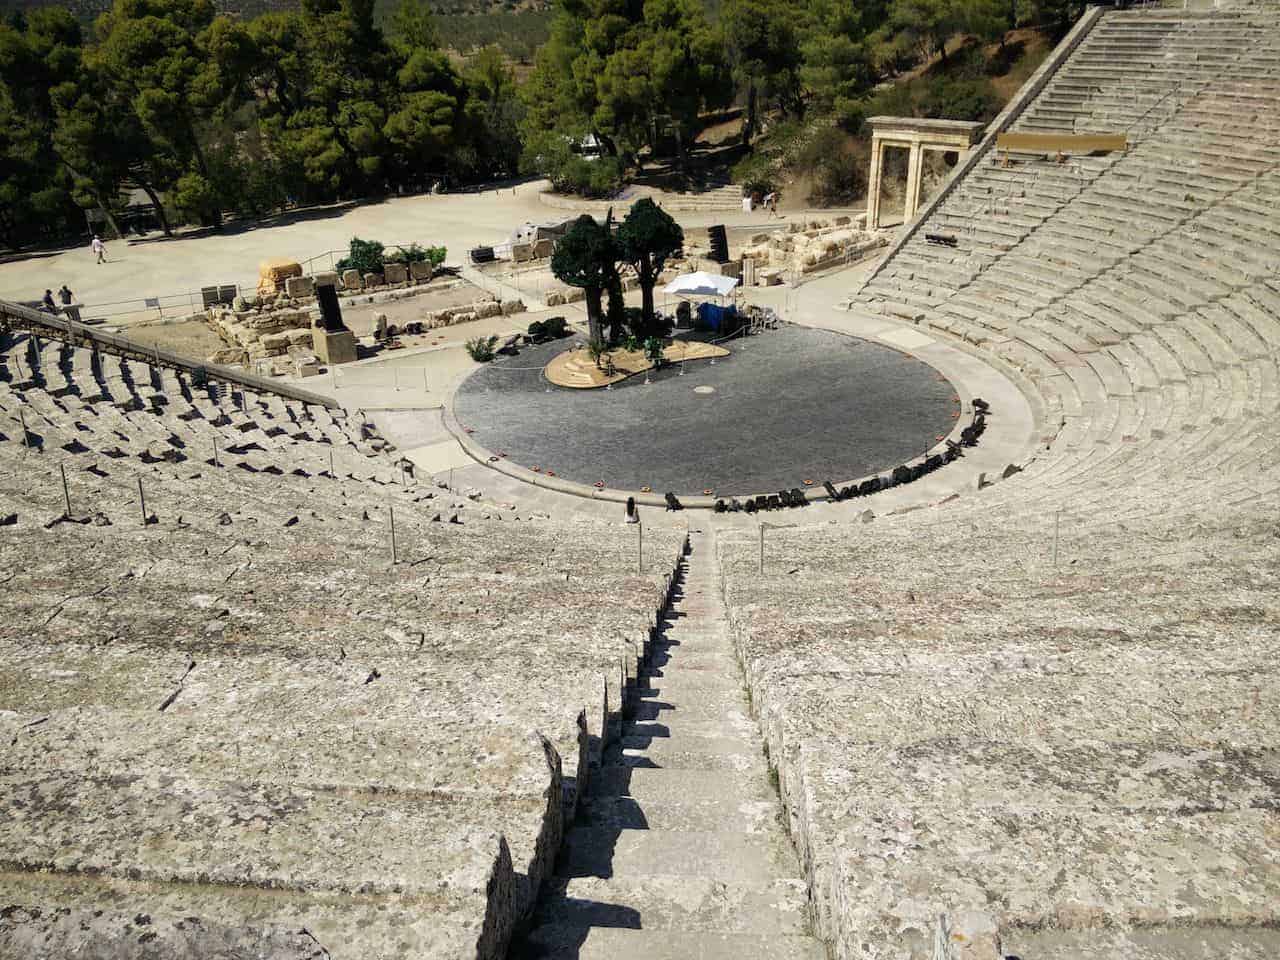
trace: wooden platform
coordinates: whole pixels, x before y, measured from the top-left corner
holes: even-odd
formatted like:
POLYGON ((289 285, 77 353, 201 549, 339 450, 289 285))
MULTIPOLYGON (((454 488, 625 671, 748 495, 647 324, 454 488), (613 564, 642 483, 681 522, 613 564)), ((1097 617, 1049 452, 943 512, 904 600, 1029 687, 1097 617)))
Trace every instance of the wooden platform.
MULTIPOLYGON (((561 352, 549 362, 544 371, 547 380, 558 386, 579 389, 593 389, 616 383, 651 369, 653 365, 641 351, 612 350, 606 355, 613 363, 615 373, 607 375, 608 359, 602 356, 600 367, 596 366, 585 346, 561 352)), ((695 341, 676 340, 665 349, 664 358, 671 363, 678 363, 684 360, 700 360, 729 356, 729 351, 721 346, 695 341)))

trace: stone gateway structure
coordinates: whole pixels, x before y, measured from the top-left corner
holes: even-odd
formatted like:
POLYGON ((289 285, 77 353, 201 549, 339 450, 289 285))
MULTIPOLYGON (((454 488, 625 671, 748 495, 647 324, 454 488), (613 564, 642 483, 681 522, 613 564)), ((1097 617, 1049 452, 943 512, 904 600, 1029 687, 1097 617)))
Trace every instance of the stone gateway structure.
POLYGON ((903 148, 910 151, 902 222, 909 222, 915 215, 920 205, 921 188, 923 177, 923 154, 927 150, 957 153, 961 162, 978 138, 984 125, 974 122, 882 116, 867 119, 873 131, 868 187, 867 230, 880 227, 880 199, 885 149, 890 148, 903 148))

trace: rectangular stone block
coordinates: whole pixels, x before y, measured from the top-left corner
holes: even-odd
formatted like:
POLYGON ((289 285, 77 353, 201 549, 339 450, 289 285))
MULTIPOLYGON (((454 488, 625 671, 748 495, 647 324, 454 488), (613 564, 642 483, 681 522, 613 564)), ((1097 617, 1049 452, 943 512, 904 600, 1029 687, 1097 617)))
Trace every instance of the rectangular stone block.
POLYGON ((529 243, 514 243, 511 248, 513 261, 518 263, 527 262, 533 258, 533 245, 529 243))
POLYGON ((341 280, 343 288, 347 290, 359 290, 361 287, 361 278, 359 272, 354 269, 349 269, 342 272, 341 280))
POLYGON ((536 240, 533 246, 533 255, 535 259, 542 259, 549 258, 554 251, 555 241, 549 238, 536 240))
POLYGON ((356 342, 354 334, 349 330, 330 332, 318 327, 312 330, 313 351, 323 364, 334 365, 352 362, 357 359, 356 342))
POLYGON ((429 261, 414 261, 409 266, 410 275, 414 280, 421 281, 428 281, 432 279, 433 273, 433 264, 429 261))
POLYGON ((366 273, 363 277, 363 285, 365 289, 369 289, 384 285, 384 278, 383 274, 377 273, 366 273))
POLYGON ((290 298, 298 298, 314 296, 314 279, 311 277, 304 276, 302 277, 291 277, 286 279, 286 292, 290 298))
POLYGON ((327 285, 337 287, 339 282, 338 273, 329 271, 331 272, 318 272, 313 275, 314 286, 317 287, 327 285))
POLYGON ((388 263, 384 265, 385 282, 389 284, 395 284, 407 282, 408 277, 408 273, 404 264, 396 263, 388 263))

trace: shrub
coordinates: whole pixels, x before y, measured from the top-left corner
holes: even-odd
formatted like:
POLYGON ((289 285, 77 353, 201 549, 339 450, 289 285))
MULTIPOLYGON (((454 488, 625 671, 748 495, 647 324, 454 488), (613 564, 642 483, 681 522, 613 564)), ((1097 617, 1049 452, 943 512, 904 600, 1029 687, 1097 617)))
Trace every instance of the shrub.
POLYGON ((443 246, 429 247, 423 247, 413 242, 408 247, 398 248, 394 253, 384 255, 384 262, 405 263, 424 261, 430 261, 433 267, 439 267, 444 261, 447 254, 447 248, 443 246))
POLYGON ((486 337, 475 337, 466 341, 465 348, 470 357, 477 362, 488 362, 494 358, 499 338, 497 334, 486 337))
POLYGON ((335 269, 339 272, 350 269, 356 269, 360 274, 373 273, 379 273, 383 271, 385 261, 383 244, 375 241, 365 241, 358 238, 351 238, 348 257, 340 259, 335 265, 335 269))
POLYGON ((597 367, 600 368, 601 359, 609 351, 603 340, 597 337, 594 337, 587 341, 587 350, 589 355, 597 367))
POLYGON ((866 158, 859 152, 856 156, 851 139, 837 127, 827 127, 818 132, 806 146, 798 159, 798 166, 811 172, 811 183, 809 202, 817 206, 847 205, 865 196, 866 184, 865 180, 866 158))
POLYGON ((558 180, 553 179, 553 183, 558 191, 575 193, 587 198, 608 198, 617 194, 622 185, 622 168, 619 160, 611 157, 602 157, 590 160, 575 155, 561 168, 558 180))
POLYGON ((543 324, 545 334, 549 337, 557 339, 562 338, 567 335, 567 325, 566 318, 562 316, 555 316, 546 319, 543 324))
POLYGON ((542 340, 547 337, 544 323, 541 321, 532 321, 527 328, 527 333, 528 337, 536 341, 542 340))

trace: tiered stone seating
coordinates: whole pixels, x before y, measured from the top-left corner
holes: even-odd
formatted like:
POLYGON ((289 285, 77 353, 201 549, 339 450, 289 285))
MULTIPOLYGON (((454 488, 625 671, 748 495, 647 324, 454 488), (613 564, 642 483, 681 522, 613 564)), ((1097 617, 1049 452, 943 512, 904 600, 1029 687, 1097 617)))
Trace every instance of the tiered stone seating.
POLYGON ((827 528, 769 531, 765 578, 758 576, 755 536, 722 534, 722 563, 739 651, 812 888, 821 933, 833 940, 839 957, 932 957, 939 914, 973 957, 999 957, 989 935, 998 935, 1005 953, 1039 957, 1029 944, 1055 933, 1079 937, 1080 956, 1135 956, 1145 935, 1166 938, 1164 958, 1274 955, 1280 868, 1273 854, 1280 772, 1275 763, 1280 703, 1274 658, 1280 653, 1273 515, 1280 498, 1274 494, 1243 509, 1222 506, 1208 519, 1177 515, 1099 528, 1063 523, 1055 567, 1052 520, 977 508, 941 524, 912 513, 859 528, 854 550, 849 535, 827 528), (1192 933, 1217 948, 1230 943, 1223 927, 1240 927, 1257 941, 1257 951, 1195 953, 1192 933), (1117 953, 1095 952, 1110 937, 1117 953), (920 562, 923 543, 934 562, 920 562))
POLYGON ((564 826, 629 694, 684 542, 683 529, 645 530, 645 572, 638 572, 635 533, 624 527, 490 519, 487 506, 463 509, 450 492, 405 481, 384 446, 344 415, 277 397, 196 387, 186 377, 103 356, 101 374, 81 357, 42 347, 43 377, 20 340, 6 343, 0 393, 0 545, 2 551, 0 737, 8 748, 0 776, 0 956, 317 956, 499 957, 554 861, 564 826), (389 507, 393 508, 398 563, 392 565, 389 507), (72 509, 66 516, 61 469, 65 467, 72 509))
POLYGON ((1277 743, 1275 514, 1280 491, 1280 6, 1267 2, 1211 13, 1109 10, 1012 127, 1030 132, 1128 132, 1128 152, 1083 161, 984 157, 852 301, 852 311, 912 321, 1018 368, 1043 403, 1043 441, 1015 473, 977 492, 855 526, 768 531, 763 578, 755 533, 721 535, 721 558, 736 641, 812 889, 820 930, 842 958, 1136 957, 1165 960, 1277 956, 1280 865, 1274 854, 1280 794, 1277 743), (955 235, 956 247, 928 245, 925 233, 955 235))

